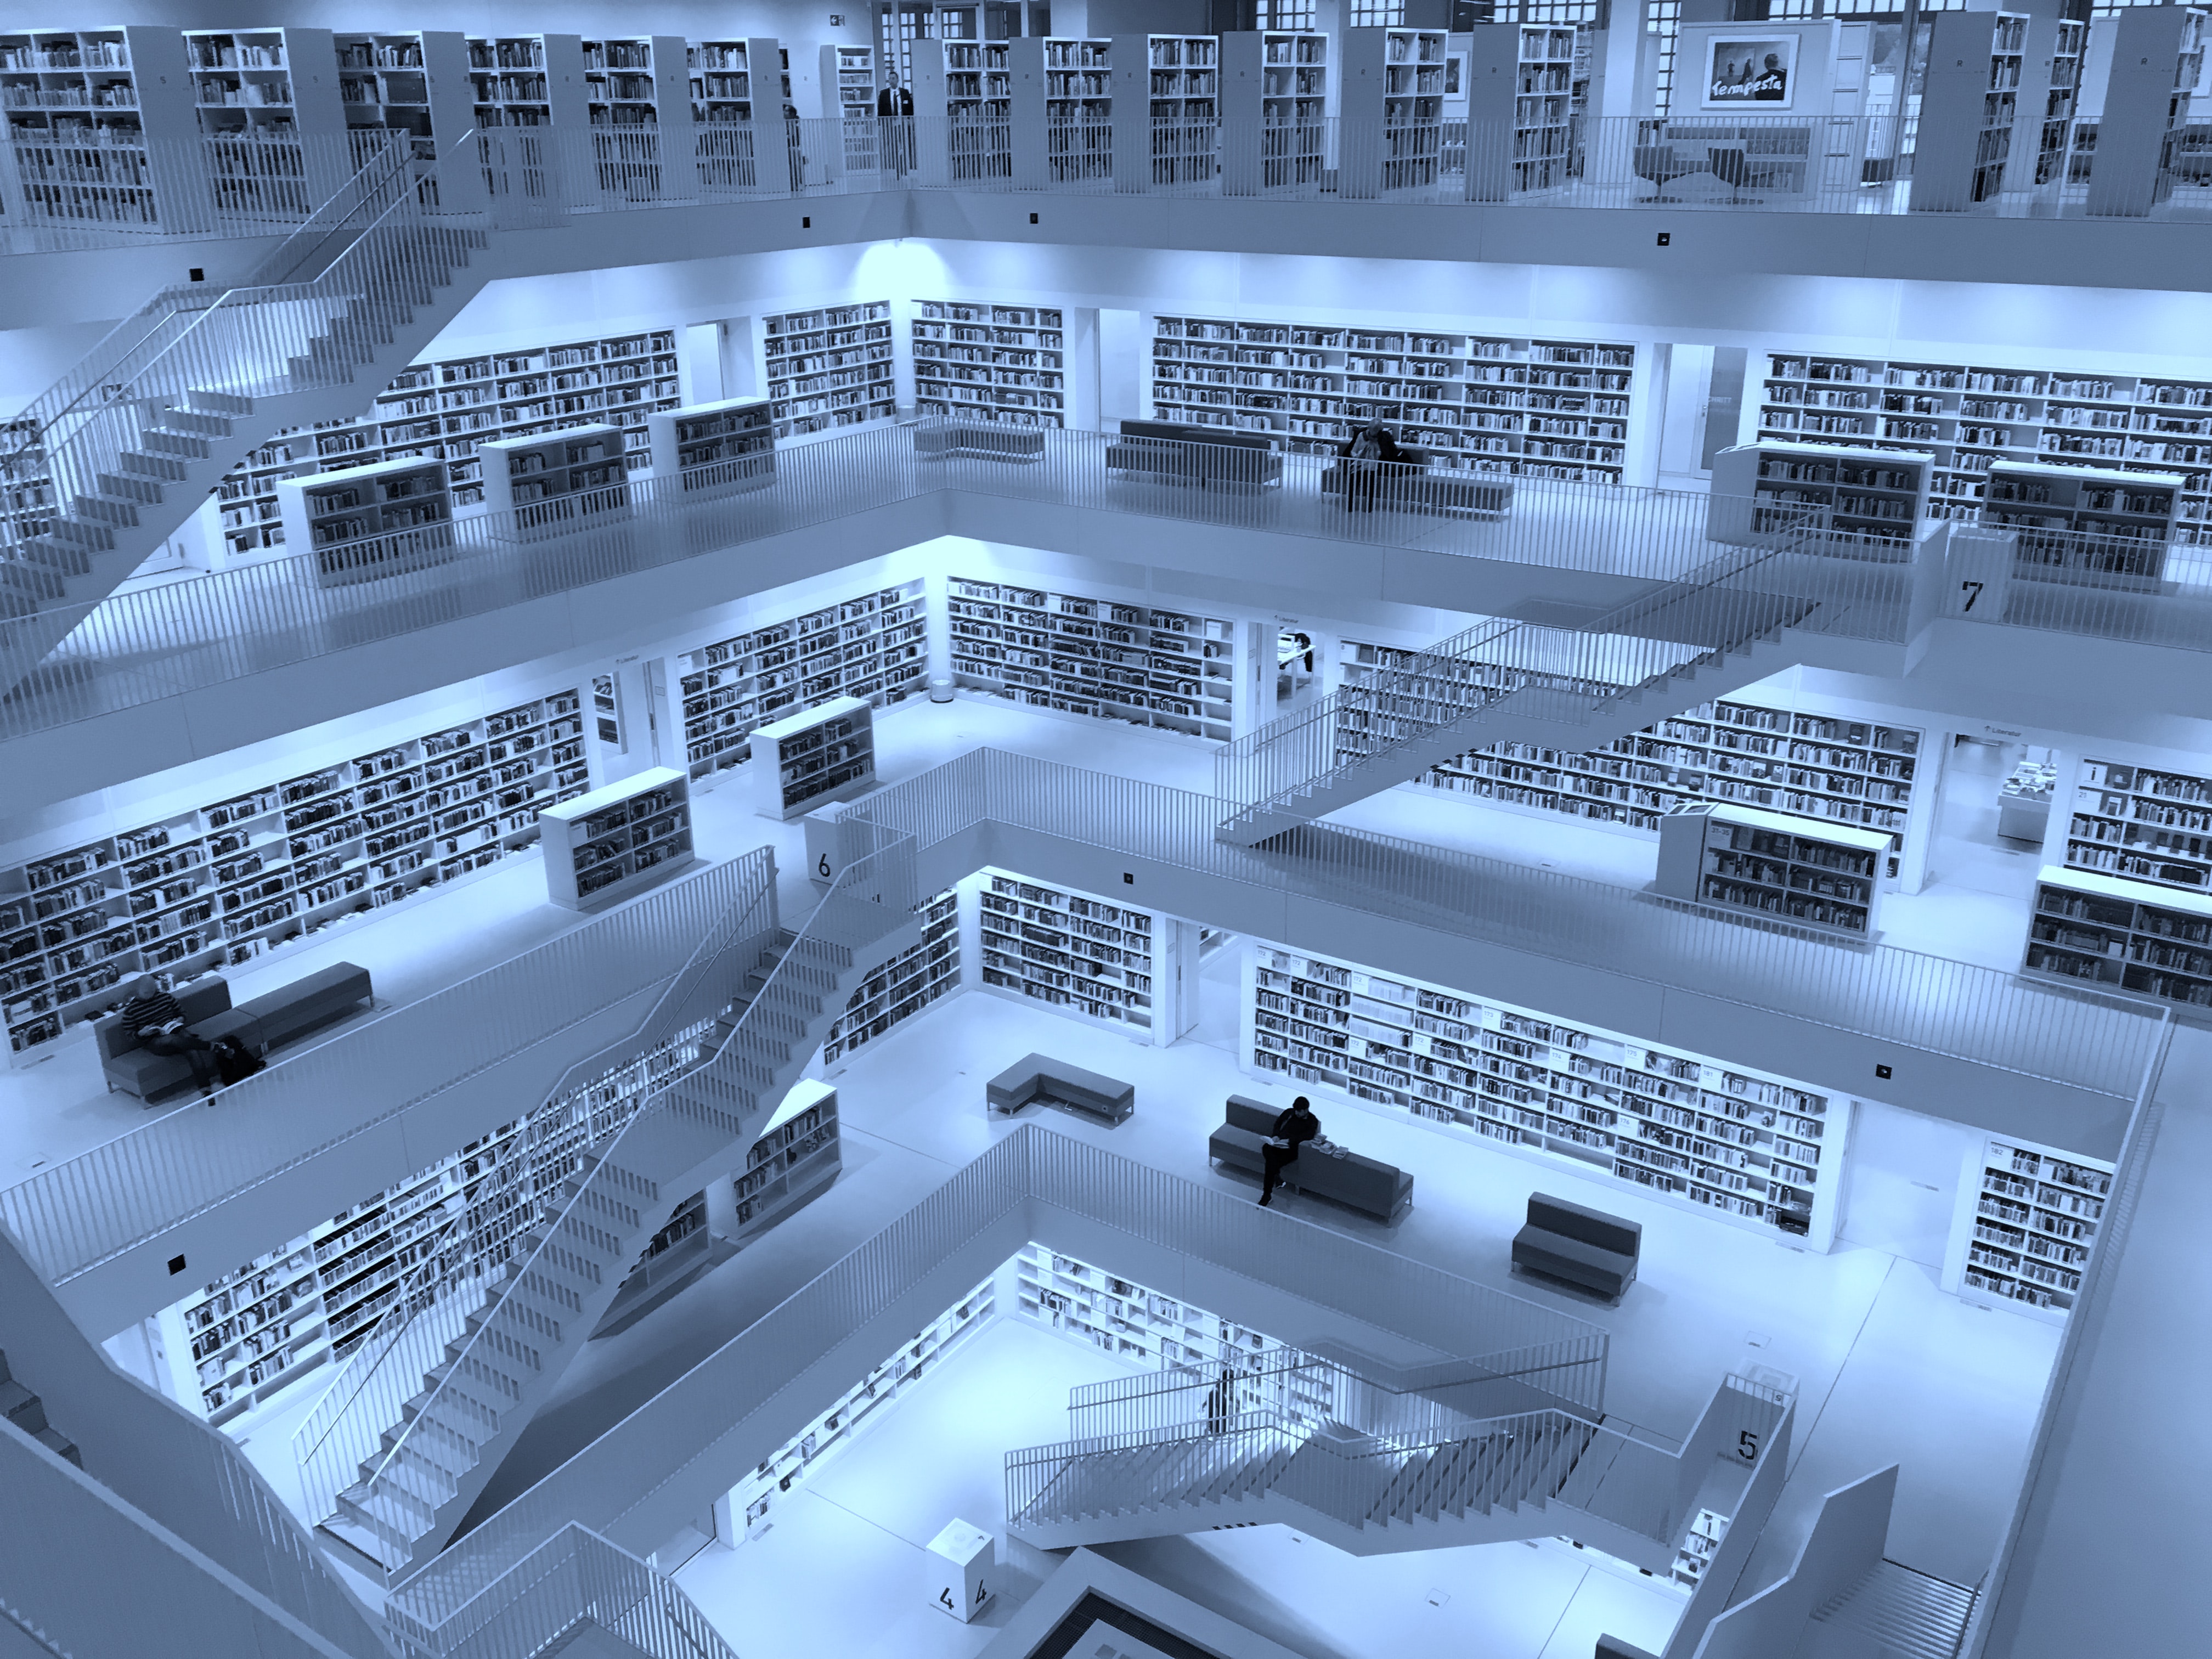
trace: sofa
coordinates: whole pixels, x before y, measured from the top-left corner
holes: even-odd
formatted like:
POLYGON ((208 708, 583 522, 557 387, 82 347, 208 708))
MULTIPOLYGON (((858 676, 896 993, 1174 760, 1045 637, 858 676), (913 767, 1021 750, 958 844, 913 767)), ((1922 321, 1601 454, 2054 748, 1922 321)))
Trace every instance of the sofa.
MULTIPOLYGON (((1308 1146, 1282 1170, 1281 1182, 1305 1194, 1322 1197, 1395 1225, 1411 1207, 1413 1177, 1409 1172, 1355 1153, 1334 1154, 1308 1146)), ((1240 1095, 1227 1097, 1224 1121, 1209 1138, 1208 1152, 1212 1162, 1263 1176, 1262 1148, 1282 1109, 1240 1095)))
POLYGON ((1548 1195, 1533 1194, 1528 1200, 1526 1224, 1513 1239, 1510 1258, 1515 1270, 1551 1279, 1618 1302, 1637 1276, 1641 1233, 1641 1224, 1548 1195))
MULTIPOLYGON (((1431 471, 1425 463, 1381 463, 1374 505, 1386 510, 1498 519, 1508 516, 1515 490, 1512 477, 1493 473, 1456 470, 1431 471)), ((1346 463, 1340 459, 1324 472, 1321 483, 1323 494, 1342 495, 1346 488, 1346 463)))
MULTIPOLYGON (((368 970, 342 962, 234 1007, 228 982, 219 976, 203 979, 175 994, 189 1029, 212 1043, 221 1036, 234 1036, 258 1057, 347 1015, 374 998, 368 970)), ((144 1048, 118 1013, 94 1022, 94 1038, 107 1086, 146 1100, 191 1079, 191 1066, 185 1055, 161 1055, 144 1048)))
POLYGON ((1042 460, 1046 434, 1041 427, 956 418, 921 422, 914 427, 915 453, 923 459, 939 459, 957 456, 1005 461, 1028 462, 1042 460))
POLYGON ((991 1079, 987 1087, 987 1111, 1010 1115, 1036 1101, 1098 1117, 1116 1125, 1134 1113, 1134 1085, 1033 1053, 991 1079))
POLYGON ((1260 489, 1280 485, 1284 460, 1266 435, 1220 428, 1127 418, 1120 422, 1120 436, 1108 446, 1105 462, 1109 471, 1144 477, 1156 481, 1205 489, 1260 489))

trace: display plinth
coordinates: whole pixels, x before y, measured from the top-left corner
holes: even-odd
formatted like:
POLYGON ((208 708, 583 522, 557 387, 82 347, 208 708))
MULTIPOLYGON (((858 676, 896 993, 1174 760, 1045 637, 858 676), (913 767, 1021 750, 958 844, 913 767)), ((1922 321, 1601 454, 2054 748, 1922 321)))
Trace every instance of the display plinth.
POLYGON ((541 812, 549 899, 571 909, 596 908, 630 896, 689 866, 695 860, 687 776, 673 769, 659 768, 643 772, 541 812))
POLYGON ((953 1520, 931 1542, 926 1553, 926 1588, 932 1605, 966 1624, 994 1598, 994 1541, 990 1534, 964 1521, 953 1520))

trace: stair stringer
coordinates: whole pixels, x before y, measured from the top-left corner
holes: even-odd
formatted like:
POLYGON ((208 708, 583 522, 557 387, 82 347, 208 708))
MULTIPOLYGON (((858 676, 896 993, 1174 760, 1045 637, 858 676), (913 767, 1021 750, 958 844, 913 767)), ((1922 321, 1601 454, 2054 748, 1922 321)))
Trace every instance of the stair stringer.
POLYGON ((278 382, 210 386, 168 399, 148 399, 141 411, 142 439, 162 444, 163 476, 126 474, 119 455, 110 494, 79 499, 76 512, 57 511, 54 534, 20 544, 0 565, 0 622, 10 619, 0 665, 0 689, 11 689, 53 658, 83 614, 131 578, 207 501, 222 479, 283 430, 360 416, 375 396, 429 346, 490 278, 482 257, 489 240, 481 231, 425 223, 418 234, 443 242, 450 258, 442 283, 413 290, 405 302, 362 296, 312 343, 317 356, 293 360, 293 371, 278 382))
POLYGON ((1236 813, 1216 829, 1217 839, 1248 848, 1404 782, 1417 781, 1435 767, 1474 750, 1506 741, 1594 750, 1797 665, 1801 656, 1783 629, 1735 647, 1711 652, 1594 707, 1587 721, 1570 724, 1535 711, 1558 706, 1557 694, 1519 701, 1512 692, 1469 710, 1466 716, 1415 737, 1398 741, 1236 813))
POLYGON ((564 1188, 564 1213, 531 1236, 494 1297, 465 1320, 465 1330, 405 1409, 405 1423, 386 1431, 383 1471, 339 1495, 340 1515, 321 1522, 319 1540, 380 1583, 392 1584, 441 1550, 592 1333, 675 1202, 735 1170, 863 980, 921 939, 921 924, 909 915, 878 939, 846 951, 830 947, 769 985, 787 981, 805 1006, 762 992, 748 1006, 714 1062, 682 1078, 599 1149, 564 1188))

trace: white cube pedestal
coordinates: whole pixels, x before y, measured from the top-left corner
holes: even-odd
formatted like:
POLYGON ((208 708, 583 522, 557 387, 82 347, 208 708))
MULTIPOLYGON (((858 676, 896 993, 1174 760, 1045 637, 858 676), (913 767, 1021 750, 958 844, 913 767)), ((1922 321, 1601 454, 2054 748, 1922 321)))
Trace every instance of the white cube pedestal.
POLYGON ((971 1620, 995 1595, 994 1586, 986 1579, 995 1567, 994 1539, 988 1533, 957 1519, 946 1526, 928 1547, 927 1592, 933 1606, 964 1623, 971 1620))

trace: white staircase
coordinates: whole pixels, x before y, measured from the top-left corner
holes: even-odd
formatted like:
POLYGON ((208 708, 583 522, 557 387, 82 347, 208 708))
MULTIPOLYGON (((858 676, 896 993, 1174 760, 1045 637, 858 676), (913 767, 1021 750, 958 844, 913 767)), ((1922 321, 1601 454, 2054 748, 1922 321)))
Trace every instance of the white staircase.
POLYGON ((23 683, 97 603, 137 572, 248 453, 281 430, 353 416, 428 344, 486 279, 471 258, 489 246, 482 223, 425 212, 417 163, 404 143, 383 149, 238 288, 194 284, 165 289, 13 422, 0 441, 0 477, 50 477, 55 510, 44 521, 0 525, 0 695, 23 683))
POLYGON ((1852 1586, 1814 1610, 1796 1652, 1796 1659, 1956 1659, 1977 1598, 1974 1590, 1883 1559, 1852 1586))
POLYGON ((702 1042, 702 1061, 675 1079, 586 1154, 556 1202, 557 1216, 519 1239, 512 1258, 496 1270, 412 1395, 397 1408, 321 1525, 322 1536, 356 1565, 387 1584, 441 1547, 582 1345, 678 1200, 741 1168, 746 1151, 844 1010, 856 985, 921 937, 911 908, 911 843, 907 844, 902 882, 884 879, 872 859, 851 866, 802 931, 777 936, 702 1042))
POLYGON ((1425 772, 1469 750, 1510 740, 1581 751, 1595 749, 1777 672, 1796 660, 1783 635, 1817 608, 1816 599, 1756 592, 1742 585, 1747 571, 1771 557, 1763 553, 1703 584, 1674 586, 1571 630, 1529 623, 1486 623, 1433 647, 1365 685, 1344 687, 1313 709, 1265 726, 1217 755, 1217 793, 1237 805, 1215 832, 1219 840, 1250 848, 1425 772))

